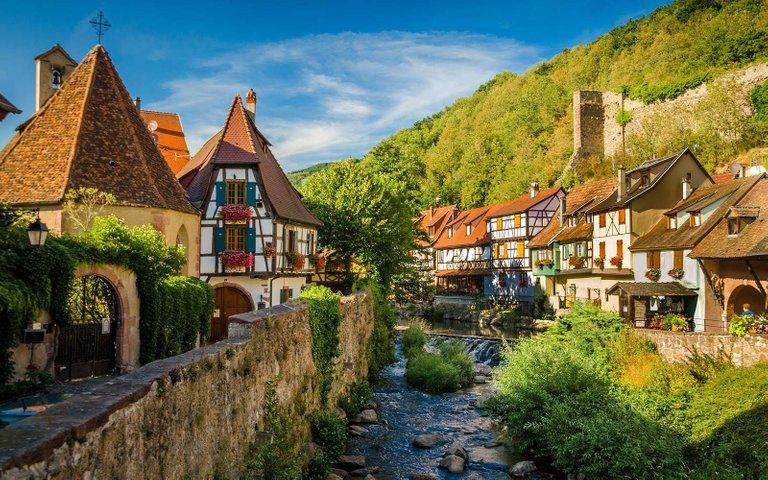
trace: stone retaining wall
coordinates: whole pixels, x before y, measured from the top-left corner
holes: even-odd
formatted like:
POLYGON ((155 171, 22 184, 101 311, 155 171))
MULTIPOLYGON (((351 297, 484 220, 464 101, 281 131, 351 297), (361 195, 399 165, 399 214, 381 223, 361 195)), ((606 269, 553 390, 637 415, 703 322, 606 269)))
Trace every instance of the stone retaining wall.
POLYGON ((768 361, 768 335, 748 335, 744 337, 737 337, 729 335, 700 332, 674 332, 655 330, 636 329, 636 334, 649 339, 656 344, 659 353, 667 362, 676 362, 685 360, 689 353, 694 349, 703 354, 716 354, 721 350, 732 358, 734 365, 739 366, 750 366, 760 362, 768 361))
MULTIPOLYGON (((232 320, 229 339, 170 358, 156 361, 110 381, 85 394, 79 394, 35 416, 0 430, 0 476, 5 479, 72 478, 117 479, 162 478, 166 479, 236 477, 246 448, 263 426, 263 404, 267 381, 273 381, 279 401, 306 440, 309 436, 308 417, 319 405, 316 371, 312 356, 307 304, 292 302, 271 309, 235 316, 232 320)), ((354 379, 368 372, 366 349, 373 327, 373 310, 371 294, 367 292, 341 299, 343 320, 340 329, 341 356, 336 362, 330 401, 335 403, 354 379)))

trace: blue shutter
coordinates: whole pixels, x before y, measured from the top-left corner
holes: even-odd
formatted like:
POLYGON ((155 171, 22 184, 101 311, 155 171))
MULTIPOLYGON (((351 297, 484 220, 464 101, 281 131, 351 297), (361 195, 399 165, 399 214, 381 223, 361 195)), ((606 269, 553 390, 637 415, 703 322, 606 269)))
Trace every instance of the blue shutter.
POLYGON ((246 252, 256 252, 256 228, 246 228, 246 252))
POLYGON ((256 206, 256 200, 257 186, 256 182, 247 182, 246 187, 246 204, 250 206, 256 206))
POLYGON ((216 252, 221 252, 225 251, 226 247, 226 243, 225 228, 223 227, 214 227, 214 243, 216 252))
POLYGON ((215 186, 216 188, 216 205, 221 206, 225 205, 226 195, 226 189, 225 182, 216 182, 215 186))

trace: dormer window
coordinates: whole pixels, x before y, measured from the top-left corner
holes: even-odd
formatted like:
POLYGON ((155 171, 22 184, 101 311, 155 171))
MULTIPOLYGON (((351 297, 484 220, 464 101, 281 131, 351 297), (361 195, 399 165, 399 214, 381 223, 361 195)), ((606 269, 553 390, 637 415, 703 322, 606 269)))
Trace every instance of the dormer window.
POLYGON ((701 225, 701 213, 699 212, 690 212, 689 221, 689 225, 692 227, 697 227, 701 225))
POLYGON ((740 233, 750 224, 754 221, 754 218, 746 217, 736 217, 728 219, 728 236, 736 236, 740 233))
POLYGON ((648 171, 644 171, 643 173, 642 171, 641 183, 644 187, 649 185, 650 183, 650 172, 648 171))
POLYGON ((677 221, 677 217, 674 215, 668 217, 668 229, 677 229, 678 226, 677 221))
POLYGON ((625 182, 626 189, 627 191, 630 190, 631 186, 631 179, 630 177, 626 177, 625 182))

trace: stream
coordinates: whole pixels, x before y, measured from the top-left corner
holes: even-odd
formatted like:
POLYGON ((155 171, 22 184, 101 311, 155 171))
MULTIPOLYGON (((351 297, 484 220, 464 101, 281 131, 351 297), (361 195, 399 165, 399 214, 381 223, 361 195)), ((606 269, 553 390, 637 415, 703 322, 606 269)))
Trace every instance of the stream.
MULTIPOLYGON (((378 480, 409 479, 415 474, 433 474, 440 478, 463 479, 484 479, 509 478, 505 473, 521 458, 500 435, 495 423, 487 414, 471 405, 484 392, 490 388, 490 384, 476 385, 457 392, 438 395, 428 394, 409 388, 404 378, 406 362, 400 351, 399 335, 396 341, 396 362, 382 370, 379 379, 374 385, 374 399, 378 405, 379 423, 365 426, 370 431, 366 436, 349 438, 348 454, 365 456, 368 460, 367 464, 381 468, 375 476, 378 480), (459 441, 469 453, 469 461, 463 474, 450 474, 437 466, 442 454, 453 441, 459 441), (414 435, 436 432, 448 438, 448 443, 427 449, 418 449, 410 445, 414 435)), ((448 337, 454 337, 465 344, 470 355, 478 363, 493 367, 500 363, 501 333, 506 339, 519 336, 518 332, 493 332, 497 335, 484 335, 479 331, 466 331, 451 325, 433 324, 430 333, 430 346, 448 337)))

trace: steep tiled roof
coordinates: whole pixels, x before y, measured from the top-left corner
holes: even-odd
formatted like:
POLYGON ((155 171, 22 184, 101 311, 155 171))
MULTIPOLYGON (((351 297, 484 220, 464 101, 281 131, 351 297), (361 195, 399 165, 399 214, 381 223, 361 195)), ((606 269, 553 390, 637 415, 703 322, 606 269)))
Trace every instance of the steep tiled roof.
POLYGON ((666 214, 676 214, 683 211, 699 211, 703 208, 722 199, 723 203, 698 226, 691 226, 688 221, 681 221, 676 229, 668 228, 668 220, 666 215, 661 218, 648 233, 637 239, 629 249, 635 251, 640 250, 675 249, 692 248, 726 215, 730 207, 745 195, 758 182, 760 177, 747 177, 724 183, 719 183, 703 186, 695 190, 688 199, 682 200, 666 214))
POLYGON ((530 194, 525 194, 513 200, 493 205, 493 211, 489 213, 489 218, 491 218, 523 212, 542 201, 556 194, 563 189, 562 187, 556 186, 539 192, 535 197, 531 197, 530 194))
POLYGON ((490 235, 487 231, 486 222, 487 215, 492 207, 486 206, 460 212, 455 220, 447 225, 448 228, 444 228, 441 234, 435 242, 434 248, 438 249, 453 248, 464 246, 483 245, 490 243, 490 235), (471 224, 470 235, 466 234, 466 224, 471 224), (449 228, 453 230, 451 238, 447 237, 449 228))
POLYGON ((430 235, 430 239, 433 243, 438 238, 446 226, 453 218, 453 213, 457 211, 456 205, 450 205, 421 211, 419 215, 415 220, 416 224, 420 225, 421 229, 429 234, 430 230, 429 230, 432 226, 434 234, 430 235))
POLYGON ((301 199, 301 195, 291 184, 269 148, 270 144, 257 128, 243 105, 239 94, 234 99, 227 116, 223 129, 207 142, 191 161, 191 165, 179 172, 179 178, 184 183, 193 202, 203 202, 211 187, 213 168, 228 165, 246 166, 256 168, 261 176, 267 200, 276 216, 280 218, 310 225, 319 225, 323 224, 306 208, 301 199))
POLYGON ((10 102, 7 98, 0 94, 0 111, 18 114, 22 112, 10 102))
POLYGON ((758 215, 751 224, 745 227, 738 235, 732 236, 728 235, 728 225, 727 216, 721 219, 717 224, 698 244, 688 255, 693 258, 731 258, 768 257, 768 206, 768 178, 761 176, 756 184, 735 205, 739 207, 760 207, 758 215))
POLYGON ((158 127, 151 133, 157 137, 157 145, 161 153, 175 175, 190 161, 189 152, 180 119, 178 113, 171 113, 145 110, 141 110, 140 114, 147 125, 154 121, 158 127))
POLYGON ((24 125, 0 154, 0 200, 18 204, 57 204, 69 189, 81 187, 93 187, 114 194, 119 205, 147 206, 197 213, 155 145, 110 58, 102 46, 95 46, 59 89, 24 125))
POLYGON ((738 177, 733 173, 721 173, 723 174, 718 174, 712 175, 712 178, 715 183, 720 183, 727 182, 733 180, 738 177))

